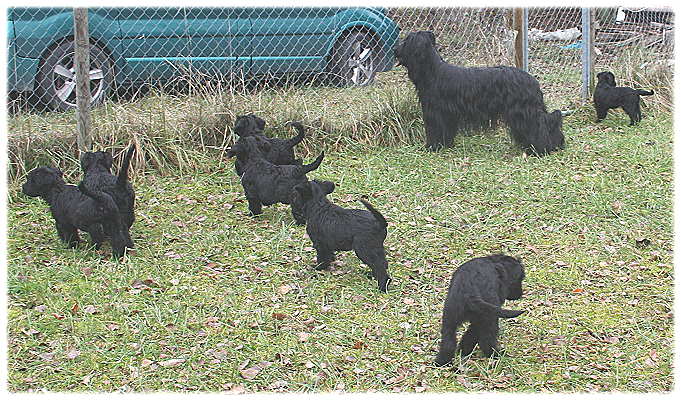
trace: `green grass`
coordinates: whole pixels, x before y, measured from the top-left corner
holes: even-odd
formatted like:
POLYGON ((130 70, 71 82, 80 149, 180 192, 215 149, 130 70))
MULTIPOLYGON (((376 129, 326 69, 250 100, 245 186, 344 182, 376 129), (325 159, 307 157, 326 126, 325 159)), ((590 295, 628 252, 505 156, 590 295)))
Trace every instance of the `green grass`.
MULTIPOLYGON (((8 374, 10 391, 46 390, 55 391, 333 391, 668 391, 672 389, 673 294, 672 237, 672 115, 646 108, 643 123, 630 129, 623 113, 612 113, 603 124, 593 124, 591 108, 585 108, 565 121, 567 149, 544 158, 524 157, 502 132, 457 136, 453 150, 425 153, 419 144, 394 143, 391 147, 347 143, 328 152, 321 168, 310 175, 338 183, 331 200, 346 207, 362 208, 357 200, 364 194, 390 221, 386 247, 393 284, 388 295, 379 293, 366 268, 351 252, 341 253, 331 271, 317 272, 311 266, 315 254, 303 227, 295 226, 286 206, 270 206, 256 219, 248 217, 243 191, 228 159, 214 159, 197 168, 158 174, 153 169, 134 178, 138 201, 132 234, 137 248, 120 263, 110 259, 108 247, 98 254, 84 243, 78 249, 66 249, 59 243, 44 202, 17 195, 18 183, 11 183, 8 216, 8 374), (440 315, 450 275, 466 259, 502 251, 521 258, 526 266, 525 296, 506 305, 529 312, 515 319, 502 321, 501 342, 508 355, 495 362, 476 356, 455 364, 460 369, 432 367, 439 339, 440 315)), ((308 161, 328 142, 304 153, 308 161)))

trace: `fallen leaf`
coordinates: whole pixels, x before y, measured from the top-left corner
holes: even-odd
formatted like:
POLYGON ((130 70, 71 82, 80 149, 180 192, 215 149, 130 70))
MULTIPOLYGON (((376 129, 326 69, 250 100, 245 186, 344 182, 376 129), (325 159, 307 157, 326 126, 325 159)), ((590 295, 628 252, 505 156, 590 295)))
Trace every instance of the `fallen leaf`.
POLYGON ((162 361, 158 363, 160 366, 165 367, 173 367, 181 364, 185 362, 187 360, 179 358, 175 358, 177 359, 171 359, 162 361))
POLYGON ((272 364, 271 363, 266 361, 263 361, 247 369, 244 369, 240 371, 241 376, 245 379, 247 380, 251 380, 255 378, 262 370, 263 369, 268 366, 272 364))
POLYGON ((286 283, 278 288, 278 293, 284 295, 288 293, 292 290, 292 287, 286 283))
POLYGON ((304 332, 300 332, 296 334, 298 337, 300 342, 307 342, 312 335, 310 333, 304 332))
POLYGON ((74 348, 71 348, 66 354, 67 358, 70 359, 74 359, 80 355, 81 353, 80 351, 74 348))
POLYGON ((25 335, 30 336, 35 335, 40 333, 39 331, 31 328, 32 329, 22 329, 22 331, 25 335))
POLYGON ((92 305, 88 305, 83 308, 83 312, 84 312, 88 314, 93 314, 97 312, 97 309, 92 305))

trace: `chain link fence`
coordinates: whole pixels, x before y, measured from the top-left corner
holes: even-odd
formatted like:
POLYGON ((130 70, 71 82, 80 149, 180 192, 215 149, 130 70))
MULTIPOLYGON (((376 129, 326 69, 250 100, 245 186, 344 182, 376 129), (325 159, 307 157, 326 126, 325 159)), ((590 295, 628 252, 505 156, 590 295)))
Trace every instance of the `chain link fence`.
MULTIPOLYGON (((393 67, 392 48, 409 31, 428 30, 435 32, 441 54, 446 61, 463 66, 513 65, 519 32, 513 23, 513 10, 508 8, 351 8, 206 8, 177 7, 171 8, 89 8, 90 62, 90 84, 93 105, 100 104, 120 88, 137 88, 150 84, 157 86, 173 83, 200 83, 222 78, 242 80, 248 77, 313 79, 328 85, 347 86, 367 85, 393 67)), ((72 8, 9 8, 8 86, 10 91, 27 93, 49 108, 63 110, 75 107, 74 43, 72 8)), ((614 70, 624 84, 664 86, 671 92, 671 69, 668 61, 674 57, 672 10, 649 8, 636 9, 600 8, 592 10, 594 29, 595 71, 614 70), (656 81, 648 74, 660 74, 661 80, 656 81)), ((530 8, 527 13, 528 71, 539 80, 551 106, 565 106, 579 99, 582 71, 582 8, 530 8)), ((406 80, 406 74, 395 74, 398 79, 406 80)))

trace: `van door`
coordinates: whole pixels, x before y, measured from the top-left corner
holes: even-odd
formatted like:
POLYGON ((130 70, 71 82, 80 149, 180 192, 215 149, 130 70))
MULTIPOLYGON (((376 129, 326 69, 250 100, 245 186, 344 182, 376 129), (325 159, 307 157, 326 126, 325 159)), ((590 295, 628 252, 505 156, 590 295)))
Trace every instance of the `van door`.
POLYGON ((239 77, 247 73, 250 62, 250 29, 249 12, 247 8, 192 8, 186 8, 187 31, 190 38, 190 44, 188 53, 191 70, 198 73, 213 76, 222 76, 229 75, 239 77))

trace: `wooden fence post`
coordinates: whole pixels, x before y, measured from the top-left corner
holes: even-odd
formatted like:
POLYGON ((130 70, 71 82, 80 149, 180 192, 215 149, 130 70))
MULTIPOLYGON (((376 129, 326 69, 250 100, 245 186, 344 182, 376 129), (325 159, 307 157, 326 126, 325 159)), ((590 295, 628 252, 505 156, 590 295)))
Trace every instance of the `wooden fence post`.
POLYGON ((515 39, 514 53, 515 65, 518 68, 527 71, 528 69, 528 52, 527 32, 528 14, 526 9, 520 8, 513 8, 513 25, 512 29, 517 32, 515 39))
POLYGON ((75 64, 76 85, 77 141, 78 147, 81 152, 92 151, 92 144, 90 106, 91 98, 89 72, 90 71, 89 48, 88 15, 87 8, 74 8, 74 12, 75 64))

